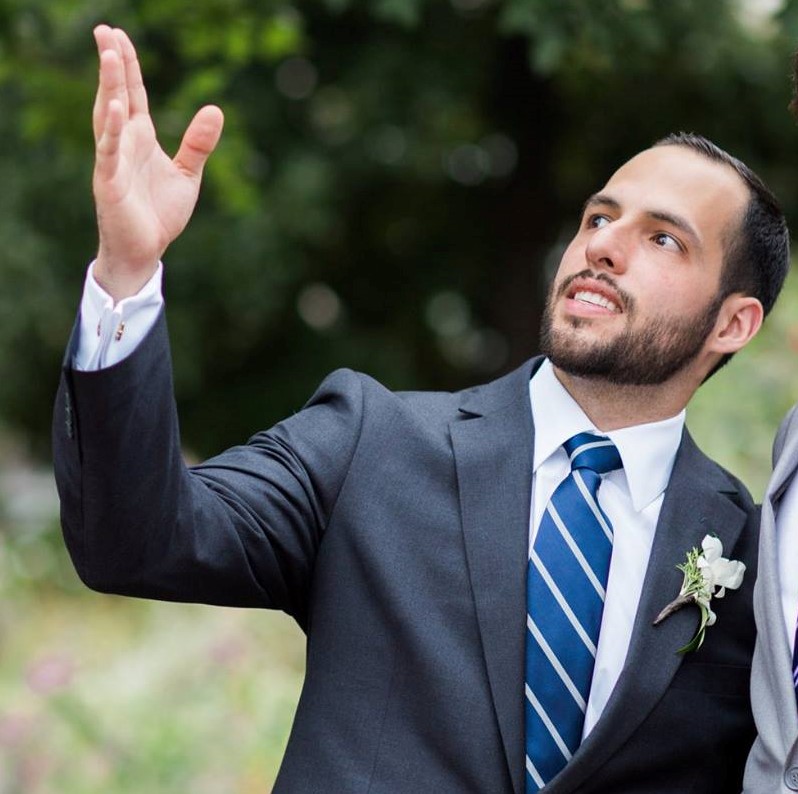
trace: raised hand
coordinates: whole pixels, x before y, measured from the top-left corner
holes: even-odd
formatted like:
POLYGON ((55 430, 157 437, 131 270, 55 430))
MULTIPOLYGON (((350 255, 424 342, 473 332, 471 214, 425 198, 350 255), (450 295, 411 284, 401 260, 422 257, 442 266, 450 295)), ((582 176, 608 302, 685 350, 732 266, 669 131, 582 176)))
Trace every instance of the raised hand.
POLYGON ((148 281, 167 247, 185 228, 197 201, 204 164, 218 142, 223 127, 223 114, 217 106, 206 106, 199 110, 187 128, 176 156, 172 159, 159 146, 148 108, 147 97, 135 48, 124 31, 101 25, 94 30, 100 61, 99 85, 93 115, 96 155, 93 183, 99 230, 99 249, 94 274, 101 286, 117 301, 134 294, 148 281))

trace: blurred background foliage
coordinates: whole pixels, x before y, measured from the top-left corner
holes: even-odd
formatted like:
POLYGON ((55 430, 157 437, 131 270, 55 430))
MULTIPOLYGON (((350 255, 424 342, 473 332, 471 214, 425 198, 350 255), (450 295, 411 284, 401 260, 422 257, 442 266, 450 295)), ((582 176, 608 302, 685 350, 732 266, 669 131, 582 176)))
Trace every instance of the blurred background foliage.
POLYGON ((62 350, 72 323, 85 267, 96 245, 90 186, 93 142, 89 125, 97 65, 89 31, 101 19, 126 27, 139 47, 155 119, 167 150, 174 150, 191 115, 203 102, 219 103, 228 117, 222 144, 210 162, 201 203, 189 230, 167 253, 167 293, 185 443, 202 456, 239 440, 302 405, 324 374, 340 365, 365 370, 394 388, 456 388, 495 376, 535 353, 541 300, 560 248, 572 233, 581 204, 629 156, 675 128, 700 131, 756 167, 779 194, 791 219, 796 214, 796 129, 785 111, 789 96, 789 52, 798 35, 798 4, 735 0, 649 2, 645 0, 372 0, 299 3, 240 0, 1 0, 0 5, 0 246, 0 277, 8 287, 0 298, 1 378, 0 417, 46 449, 47 417, 62 350))
MULTIPOLYGON (((798 131, 785 110, 790 96, 790 55, 798 39, 798 0, 316 0, 0 0, 0 339, 0 496, 0 730, 0 792, 246 792, 267 790, 276 768, 301 677, 302 641, 285 621, 233 610, 139 603, 84 594, 66 562, 55 522, 49 474, 36 463, 46 458, 50 405, 85 271, 96 244, 90 187, 93 142, 89 123, 97 70, 90 29, 101 20, 127 29, 138 46, 158 130, 172 152, 193 111, 208 101, 222 105, 227 118, 223 141, 209 163, 202 197, 191 227, 167 254, 166 289, 184 441, 193 455, 207 455, 298 409, 329 370, 343 365, 367 371, 393 388, 457 388, 501 374, 535 352, 544 289, 585 200, 628 157, 674 129, 700 131, 753 166, 777 192, 793 227, 798 213, 798 131)), ((690 426, 708 451, 742 475, 760 497, 767 474, 770 443, 779 418, 798 394, 798 284, 790 280, 780 305, 757 341, 700 391, 690 411, 690 426)))

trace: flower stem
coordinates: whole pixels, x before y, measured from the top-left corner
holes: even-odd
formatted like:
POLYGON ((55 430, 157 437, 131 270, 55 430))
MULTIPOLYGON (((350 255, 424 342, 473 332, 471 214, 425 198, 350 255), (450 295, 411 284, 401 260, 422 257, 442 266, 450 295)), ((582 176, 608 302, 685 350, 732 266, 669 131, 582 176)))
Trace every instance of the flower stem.
POLYGON ((668 617, 686 605, 694 603, 695 599, 693 594, 681 594, 666 606, 659 614, 654 621, 652 625, 657 625, 663 621, 668 617))

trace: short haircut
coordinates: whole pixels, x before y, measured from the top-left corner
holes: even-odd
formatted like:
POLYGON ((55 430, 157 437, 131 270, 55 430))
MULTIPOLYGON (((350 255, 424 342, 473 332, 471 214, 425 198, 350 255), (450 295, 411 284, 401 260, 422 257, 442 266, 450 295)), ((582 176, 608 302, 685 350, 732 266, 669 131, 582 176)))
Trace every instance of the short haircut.
MULTIPOLYGON (((735 293, 756 297, 762 304, 765 316, 769 313, 782 287, 790 266, 789 233, 786 221, 776 198, 760 178, 745 164, 702 136, 692 133, 679 132, 671 134, 655 142, 654 146, 680 146, 691 149, 710 160, 731 167, 748 187, 749 200, 737 228, 725 246, 719 297, 720 301, 735 293)), ((732 357, 728 353, 710 374, 714 373, 732 357)))

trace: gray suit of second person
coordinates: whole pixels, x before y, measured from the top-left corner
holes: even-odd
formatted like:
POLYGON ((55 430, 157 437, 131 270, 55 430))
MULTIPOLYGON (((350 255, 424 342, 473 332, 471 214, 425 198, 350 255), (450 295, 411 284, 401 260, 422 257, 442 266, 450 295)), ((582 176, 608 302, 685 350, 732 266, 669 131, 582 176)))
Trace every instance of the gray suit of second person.
MULTIPOLYGON (((291 613, 307 636, 307 673, 275 791, 286 794, 524 794, 524 683, 525 595, 534 433, 528 386, 540 358, 491 383, 458 393, 393 393, 366 376, 342 370, 328 377, 304 409, 244 444, 189 470, 182 463, 164 317, 128 359, 99 373, 64 369, 54 417, 54 455, 66 542, 81 578, 96 589, 143 597, 275 608, 291 613)), ((679 591, 682 577, 676 566, 707 532, 719 535, 726 554, 756 568, 758 514, 744 487, 701 453, 685 430, 664 500, 624 669, 600 720, 570 762, 545 791, 552 794, 724 794, 741 789, 743 765, 755 733, 747 690, 755 635, 752 604, 753 576, 716 605, 718 618, 698 653, 676 654, 697 629, 697 609, 683 609, 655 628, 652 619, 679 591)))
MULTIPOLYGON (((759 569, 754 598, 755 612, 758 634, 752 669, 751 695, 758 736, 750 754, 746 768, 744 790, 746 794, 787 794, 798 791, 798 710, 792 682, 792 657, 783 615, 776 538, 776 516, 781 499, 798 471, 798 406, 794 406, 783 421, 776 436, 773 451, 773 471, 762 506, 759 569)), ((794 567, 798 577, 798 559, 794 567)), ((798 527, 792 527, 790 531, 798 531, 798 527)))

